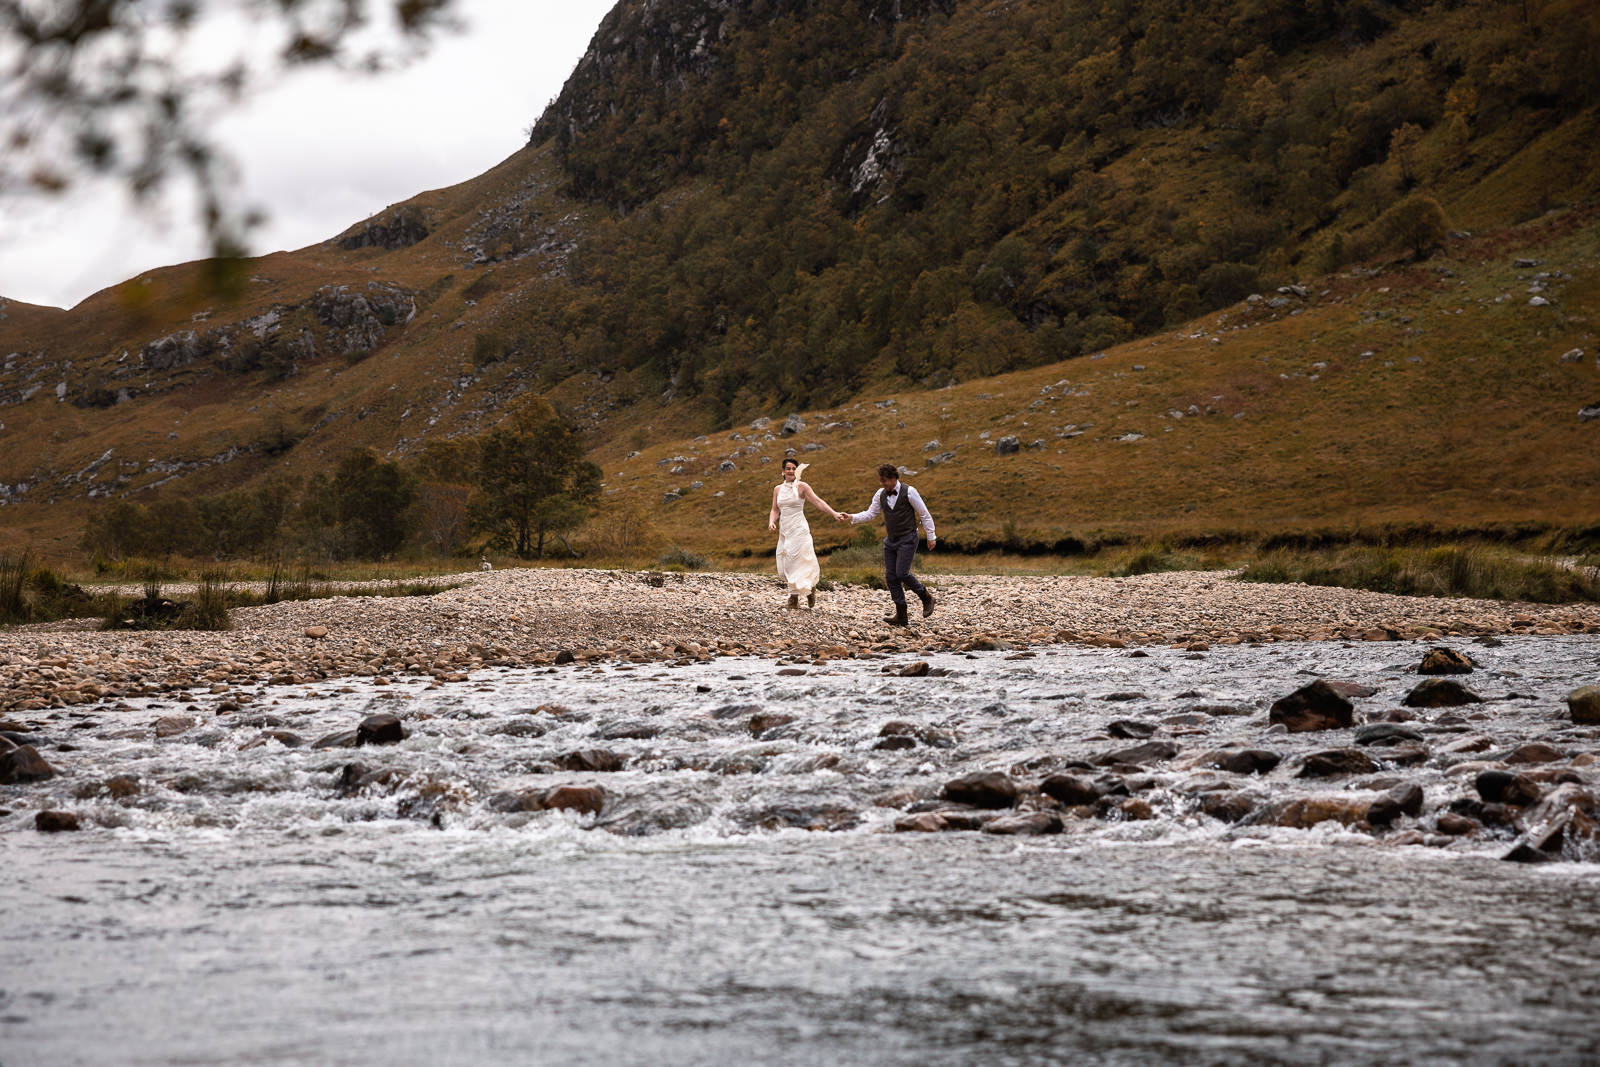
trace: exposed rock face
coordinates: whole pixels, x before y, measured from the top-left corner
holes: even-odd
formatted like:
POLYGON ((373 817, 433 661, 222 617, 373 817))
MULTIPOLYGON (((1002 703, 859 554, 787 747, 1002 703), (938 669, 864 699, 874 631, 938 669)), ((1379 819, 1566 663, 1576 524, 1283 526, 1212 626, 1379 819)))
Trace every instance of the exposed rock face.
POLYGON ((172 370, 188 365, 203 355, 206 349, 195 330, 184 330, 146 343, 141 350, 140 359, 148 369, 162 371, 172 370))
POLYGON ((345 355, 371 351, 381 345, 386 335, 386 328, 406 320, 414 313, 415 305, 409 294, 402 290, 377 283, 370 283, 366 294, 350 293, 346 286, 325 286, 315 291, 309 303, 318 323, 328 328, 323 338, 331 351, 345 355))
POLYGON ((429 235, 429 229, 420 213, 402 209, 380 219, 369 220, 358 230, 339 240, 339 246, 347 250, 353 250, 365 247, 376 247, 391 250, 401 249, 416 244, 429 235))
POLYGON ((1320 678, 1272 704, 1268 720, 1273 724, 1282 723, 1292 732, 1348 728, 1353 722, 1353 705, 1320 678))

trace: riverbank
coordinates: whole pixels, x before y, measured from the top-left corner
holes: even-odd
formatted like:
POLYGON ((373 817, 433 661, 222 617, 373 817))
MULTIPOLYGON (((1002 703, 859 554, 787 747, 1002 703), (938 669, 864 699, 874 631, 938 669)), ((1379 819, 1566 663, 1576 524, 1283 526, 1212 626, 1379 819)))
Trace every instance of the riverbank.
POLYGON ((740 574, 563 570, 506 570, 458 575, 459 586, 424 598, 341 597, 233 610, 233 630, 97 632, 90 620, 0 631, 0 712, 25 712, 201 688, 222 702, 236 686, 299 683, 338 678, 425 675, 459 681, 476 668, 595 662, 694 662, 726 655, 751 655, 811 662, 870 654, 1015 649, 1044 644, 1212 646, 1257 642, 1431 639, 1518 634, 1600 633, 1600 605, 1531 605, 1457 599, 1401 597, 1348 589, 1235 582, 1226 572, 1179 572, 1116 578, 1053 576, 939 576, 933 587, 939 603, 934 615, 900 631, 882 621, 889 599, 884 591, 845 586, 820 594, 815 610, 787 611, 781 588, 772 577, 740 574))

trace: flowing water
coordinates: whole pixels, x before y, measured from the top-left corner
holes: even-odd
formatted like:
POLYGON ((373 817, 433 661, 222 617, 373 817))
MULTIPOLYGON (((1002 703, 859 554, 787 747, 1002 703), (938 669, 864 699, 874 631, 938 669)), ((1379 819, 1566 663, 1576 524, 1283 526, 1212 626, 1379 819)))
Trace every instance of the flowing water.
POLYGON ((1309 831, 1219 822, 1199 812, 1196 793, 1228 778, 1257 799, 1374 790, 1399 779, 1424 785, 1430 811, 1472 787, 1447 771, 1446 746, 1481 735, 1492 750, 1541 739, 1569 753, 1600 749, 1598 732, 1567 723, 1561 697, 1600 674, 1600 644, 1592 638, 1511 638, 1498 647, 1464 646, 1483 666, 1466 680, 1489 703, 1418 715, 1432 760, 1359 778, 1294 779, 1295 754, 1350 743, 1350 731, 1286 736, 1266 729, 1266 705, 1317 675, 1375 686, 1359 712, 1398 707, 1423 649, 1419 645, 1268 645, 1200 653, 1052 648, 1020 660, 1003 653, 930 657, 934 677, 889 676, 906 658, 799 666, 730 658, 697 665, 486 671, 458 683, 356 681, 263 690, 240 711, 217 714, 210 695, 66 712, 39 721, 38 747, 62 775, 39 785, 0 788, 0 1064, 880 1063, 1585 1063, 1600 1057, 1600 863, 1501 863, 1508 837, 1398 846, 1327 822, 1309 831), (1113 720, 1141 720, 1181 747, 1178 758, 1125 777, 1152 819, 1071 818, 1057 836, 892 833, 895 821, 970 770, 1011 770, 1023 783, 1130 743, 1103 732, 1113 720), (397 746, 314 749, 261 741, 269 729, 322 738, 381 710, 402 715, 410 735, 397 746), (508 810, 507 795, 567 783, 603 785, 601 813, 508 810), (1193 764, 1199 752, 1248 745, 1289 756, 1270 776, 1239 778, 1193 764), (564 756, 599 747, 622 758, 622 771, 561 771, 564 756), (49 836, 32 830, 40 808, 75 811, 86 830, 49 836), (891 719, 914 747, 877 749, 891 719))

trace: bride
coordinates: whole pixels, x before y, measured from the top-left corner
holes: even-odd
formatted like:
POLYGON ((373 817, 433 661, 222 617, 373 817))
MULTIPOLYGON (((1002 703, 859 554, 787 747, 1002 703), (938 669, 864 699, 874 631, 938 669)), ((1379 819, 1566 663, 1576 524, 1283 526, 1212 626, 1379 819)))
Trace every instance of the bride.
POLYGON ((787 608, 798 609, 801 594, 806 596, 807 607, 814 607, 816 587, 820 573, 809 526, 804 513, 805 503, 808 499, 835 520, 841 515, 824 501, 800 478, 808 464, 800 463, 791 457, 783 461, 783 482, 774 487, 772 505, 769 517, 769 531, 780 531, 776 552, 777 572, 786 583, 789 594, 787 608))

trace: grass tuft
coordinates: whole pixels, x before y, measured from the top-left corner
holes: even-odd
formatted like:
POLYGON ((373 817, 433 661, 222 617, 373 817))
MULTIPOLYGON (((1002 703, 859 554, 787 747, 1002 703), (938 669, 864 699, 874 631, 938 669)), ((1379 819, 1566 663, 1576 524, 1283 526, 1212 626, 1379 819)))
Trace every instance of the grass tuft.
POLYGON ((1419 549, 1357 547, 1331 552, 1277 552, 1241 570, 1237 580, 1276 583, 1289 582, 1362 589, 1401 595, 1469 598, 1542 603, 1600 602, 1600 577, 1590 568, 1519 555, 1503 549, 1484 546, 1453 545, 1419 549))

